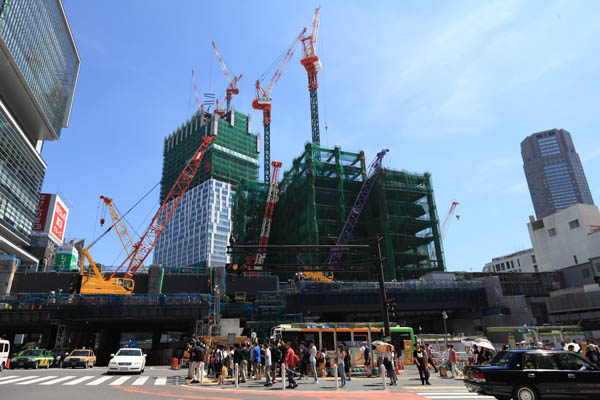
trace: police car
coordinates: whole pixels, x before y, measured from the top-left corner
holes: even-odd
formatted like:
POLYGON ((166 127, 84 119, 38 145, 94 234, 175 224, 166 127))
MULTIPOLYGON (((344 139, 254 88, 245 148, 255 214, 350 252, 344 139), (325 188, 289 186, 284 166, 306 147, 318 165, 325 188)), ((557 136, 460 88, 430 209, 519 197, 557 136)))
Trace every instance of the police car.
POLYGON ((10 369, 21 368, 26 368, 24 369, 33 368, 35 369, 40 368, 50 368, 54 360, 54 357, 51 352, 43 349, 34 348, 36 349, 31 349, 25 350, 12 357, 10 363, 10 369))

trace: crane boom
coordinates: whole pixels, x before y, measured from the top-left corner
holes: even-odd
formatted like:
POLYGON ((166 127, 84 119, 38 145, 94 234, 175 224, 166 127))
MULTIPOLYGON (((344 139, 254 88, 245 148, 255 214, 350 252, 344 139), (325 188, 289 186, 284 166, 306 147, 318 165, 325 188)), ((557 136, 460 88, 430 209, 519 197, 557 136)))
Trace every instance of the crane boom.
POLYGON ((202 142, 200 146, 182 171, 155 215, 146 231, 135 245, 134 250, 126 259, 115 271, 111 276, 112 279, 123 265, 129 261, 129 265, 125 273, 125 278, 131 278, 135 273, 153 249, 162 233, 163 233, 173 214, 188 189, 200 166, 205 153, 208 147, 215 137, 202 137, 202 142))
POLYGON ((460 203, 457 201, 453 201, 446 217, 443 222, 441 229, 441 235, 442 239, 446 237, 445 236, 449 227, 452 218, 451 218, 455 212, 456 208, 460 203))
MULTIPOLYGON (((112 199, 101 195, 100 197, 104 202, 111 216, 113 223, 114 228, 128 256, 133 251, 134 247, 134 243, 122 219, 112 201, 112 199)), ((139 266, 143 268, 143 263, 139 266)))
POLYGON ((261 85, 260 79, 256 81, 255 87, 256 89, 256 97, 251 104, 254 109, 263 111, 264 145, 264 183, 271 182, 270 175, 270 135, 271 113, 271 100, 270 96, 273 88, 280 78, 285 68, 293 56, 297 45, 302 39, 306 31, 305 27, 288 48, 285 55, 280 64, 267 85, 265 90, 261 85))
POLYGON ((235 94, 239 94, 239 90, 237 87, 237 82, 241 79, 242 75, 241 73, 238 77, 232 77, 228 70, 221 54, 216 46, 214 42, 211 42, 216 54, 219 63, 221 67, 228 82, 228 86, 226 90, 227 112, 231 111, 230 110, 232 95, 235 94))
POLYGON ((203 106, 202 106, 200 101, 198 89, 194 70, 192 69, 193 88, 194 88, 195 101, 197 105, 197 113, 201 114, 203 109, 203 106))
MULTIPOLYGON (((282 163, 274 160, 272 163, 273 168, 273 172, 270 183, 267 198, 259 242, 259 246, 266 246, 269 240, 272 220, 275 205, 278 200, 278 179, 280 168, 282 167, 282 163)), ((262 265, 266 257, 266 249, 259 247, 254 264, 262 265)), ((262 267, 258 267, 258 268, 262 269, 262 267)))
MULTIPOLYGON (((384 149, 377 154, 376 158, 370 166, 366 177, 356 198, 353 206, 349 213, 341 232, 336 242, 337 246, 347 244, 365 206, 371 191, 382 169, 382 161, 384 156, 390 150, 384 149)), ((342 258, 342 253, 335 252, 330 254, 325 263, 325 265, 329 265, 336 264, 342 258)))

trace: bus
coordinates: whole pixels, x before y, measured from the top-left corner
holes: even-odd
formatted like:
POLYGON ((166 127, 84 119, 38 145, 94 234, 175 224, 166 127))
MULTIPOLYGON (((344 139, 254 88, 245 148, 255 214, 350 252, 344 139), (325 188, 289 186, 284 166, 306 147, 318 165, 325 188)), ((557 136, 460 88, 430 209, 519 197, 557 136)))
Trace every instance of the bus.
MULTIPOLYGON (((333 352, 339 343, 344 343, 349 347, 352 358, 352 365, 365 365, 360 349, 364 341, 370 345, 373 341, 382 340, 383 323, 297 323, 295 324, 283 324, 273 327, 271 333, 271 338, 275 340, 281 339, 285 342, 299 343, 303 340, 307 345, 312 339, 319 349, 325 349, 329 352, 333 352)), ((414 349, 415 339, 412 327, 390 326, 390 331, 391 341, 395 348, 398 356, 400 356, 403 350, 405 340, 411 340, 414 349)))

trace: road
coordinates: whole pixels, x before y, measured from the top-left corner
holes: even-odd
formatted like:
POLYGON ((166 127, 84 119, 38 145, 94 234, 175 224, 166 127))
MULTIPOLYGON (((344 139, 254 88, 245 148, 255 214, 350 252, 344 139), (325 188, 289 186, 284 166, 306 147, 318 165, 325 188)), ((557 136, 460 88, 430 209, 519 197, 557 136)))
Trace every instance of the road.
POLYGON ((421 386, 415 367, 399 373, 398 386, 388 386, 384 392, 381 378, 354 377, 344 389, 336 390, 333 378, 321 379, 319 385, 311 384, 311 380, 299 380, 297 389, 283 391, 280 381, 270 388, 263 387, 264 382, 250 381, 235 389, 232 381, 228 381, 222 388, 208 380, 205 385, 186 384, 185 377, 187 371, 176 371, 163 367, 147 367, 143 375, 108 375, 106 368, 99 367, 91 369, 48 369, 26 370, 5 370, 0 373, 0 391, 2 399, 29 400, 50 399, 73 400, 103 400, 172 399, 248 400, 253 399, 265 400, 286 398, 291 399, 323 399, 332 400, 341 399, 440 400, 446 399, 459 400, 490 400, 494 398, 468 393, 465 389, 462 381, 432 376, 430 386, 421 386))

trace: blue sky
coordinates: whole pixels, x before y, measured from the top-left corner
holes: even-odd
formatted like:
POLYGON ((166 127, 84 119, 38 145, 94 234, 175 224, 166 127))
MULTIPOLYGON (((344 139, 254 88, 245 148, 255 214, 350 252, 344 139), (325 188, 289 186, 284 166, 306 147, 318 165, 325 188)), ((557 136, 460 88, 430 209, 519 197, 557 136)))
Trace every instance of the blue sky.
MULTIPOLYGON (((319 92, 322 144, 354 151, 361 149, 371 158, 382 148, 390 148, 385 166, 432 174, 438 211, 442 221, 453 200, 459 201, 460 220, 453 220, 444 243, 446 262, 450 270, 478 270, 493 257, 530 247, 526 223, 533 210, 522 168, 520 141, 533 132, 559 127, 571 132, 595 200, 600 201, 600 144, 598 106, 600 60, 599 3, 594 1, 445 1, 380 1, 374 2, 322 1, 318 54, 323 63, 319 92)), ((253 114, 253 131, 262 133, 261 114, 251 109, 255 81, 287 47, 304 25, 309 29, 315 4, 309 2, 249 1, 216 2, 139 0, 119 1, 63 0, 82 62, 69 129, 64 129, 60 141, 46 143, 42 156, 49 163, 43 191, 63 193, 72 207, 66 236, 90 239, 99 235, 99 194, 111 197, 122 212, 127 209, 161 179, 163 139, 196 111, 190 70, 195 68, 200 92, 211 91, 224 98, 226 83, 210 44, 214 39, 232 73, 243 74, 233 105, 239 111, 253 114)), ((287 168, 310 138, 310 115, 306 73, 299 62, 299 50, 273 91, 272 156, 287 168)), ((111 232, 90 250, 96 261, 110 265, 125 259, 116 235, 111 232)), ((142 234, 159 201, 156 190, 127 219, 142 234)))

